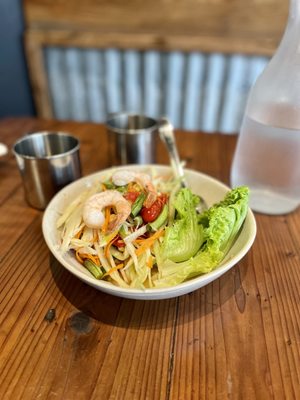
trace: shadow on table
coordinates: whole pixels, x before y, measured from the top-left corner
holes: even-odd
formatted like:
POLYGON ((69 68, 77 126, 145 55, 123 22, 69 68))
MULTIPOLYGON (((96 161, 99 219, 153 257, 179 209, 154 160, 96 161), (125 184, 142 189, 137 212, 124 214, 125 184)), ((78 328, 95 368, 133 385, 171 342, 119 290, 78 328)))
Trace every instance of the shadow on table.
POLYGON ((53 277, 57 286, 67 300, 73 305, 75 309, 70 318, 74 318, 80 324, 90 323, 90 319, 106 324, 128 328, 158 329, 170 327, 176 324, 184 323, 193 320, 200 319, 206 315, 216 311, 234 295, 236 303, 241 312, 245 306, 245 296, 242 284, 243 279, 247 272, 247 264, 242 260, 239 264, 242 268, 234 267, 220 278, 208 285, 189 294, 175 298, 164 300, 147 300, 149 301, 125 299, 110 295, 95 289, 82 282, 70 273, 51 255, 49 261, 53 277))

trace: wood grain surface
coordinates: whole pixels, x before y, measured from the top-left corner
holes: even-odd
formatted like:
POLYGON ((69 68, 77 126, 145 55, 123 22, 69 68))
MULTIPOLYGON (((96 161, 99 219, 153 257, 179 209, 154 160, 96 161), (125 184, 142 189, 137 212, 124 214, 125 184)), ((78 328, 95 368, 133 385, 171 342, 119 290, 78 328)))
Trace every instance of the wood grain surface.
MULTIPOLYGON (((210 51, 222 51, 230 46, 234 48, 238 47, 240 52, 258 51, 260 55, 263 50, 269 53, 274 51, 278 44, 286 24, 289 3, 288 0, 258 0, 254 1, 240 0, 163 0, 141 1, 134 0, 120 1, 96 0, 24 0, 23 5, 27 29, 35 31, 68 31, 71 38, 76 33, 94 32, 94 38, 98 37, 100 44, 102 34, 119 34, 116 43, 116 47, 123 43, 122 34, 126 39, 126 34, 135 34, 136 40, 142 35, 149 38, 147 47, 168 48, 168 43, 172 41, 172 37, 181 37, 182 39, 177 45, 178 51, 192 46, 188 43, 193 40, 193 50, 205 51, 202 46, 206 43, 211 45, 210 51)), ((131 37, 133 41, 132 47, 135 48, 135 38, 131 37)))
MULTIPOLYGON (((44 241, 41 230, 42 212, 31 208, 24 201, 22 185, 12 153, 0 159, 0 399, 71 399, 157 400, 242 399, 299 399, 300 387, 300 259, 300 210, 284 216, 271 216, 256 214, 258 229, 257 237, 251 250, 237 265, 216 281, 188 295, 168 300, 156 301, 134 301, 111 296, 91 288, 66 271, 51 255, 44 241)), ((0 141, 11 147, 15 140, 26 132, 47 129, 68 131, 81 139, 81 157, 84 176, 108 166, 106 134, 103 126, 20 118, 0 121, 0 141)), ((176 132, 181 155, 190 167, 206 173, 228 183, 229 170, 237 136, 176 132)), ((166 164, 168 160, 164 148, 159 145, 159 162, 166 164)))

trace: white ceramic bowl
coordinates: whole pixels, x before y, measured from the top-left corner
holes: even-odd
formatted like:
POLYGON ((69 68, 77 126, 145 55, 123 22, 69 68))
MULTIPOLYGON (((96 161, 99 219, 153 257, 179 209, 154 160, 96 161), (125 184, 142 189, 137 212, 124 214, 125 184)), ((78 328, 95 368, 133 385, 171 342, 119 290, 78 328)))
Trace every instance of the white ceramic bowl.
MULTIPOLYGON (((58 233, 56 227, 56 221, 66 207, 80 192, 84 190, 96 180, 104 180, 111 175, 112 169, 107 169, 77 180, 70 184, 57 193, 48 206, 44 213, 42 227, 45 240, 50 250, 58 261, 71 273, 89 285, 97 289, 110 294, 126 298, 146 300, 161 299, 166 299, 186 294, 204 286, 218 278, 235 265, 249 250, 253 243, 256 233, 256 221, 250 208, 241 231, 235 243, 221 264, 213 271, 172 287, 165 288, 137 289, 128 289, 120 288, 108 282, 94 279, 87 270, 70 254, 62 254, 59 248, 59 244, 58 233)), ((229 188, 225 185, 217 180, 204 174, 191 170, 185 170, 187 181, 193 192, 202 196, 209 206, 223 199, 229 188)), ((161 174, 170 174, 171 170, 169 166, 140 166, 121 167, 124 168, 133 168, 136 170, 146 170, 153 167, 161 174)))

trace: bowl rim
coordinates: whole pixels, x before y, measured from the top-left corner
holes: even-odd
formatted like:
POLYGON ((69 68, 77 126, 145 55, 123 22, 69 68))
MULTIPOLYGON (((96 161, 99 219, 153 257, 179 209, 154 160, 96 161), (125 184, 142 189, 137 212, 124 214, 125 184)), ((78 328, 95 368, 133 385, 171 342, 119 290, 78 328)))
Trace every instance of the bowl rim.
MULTIPOLYGON (((53 243, 48 233, 48 217, 55 204, 67 193, 72 189, 91 180, 97 176, 116 169, 137 168, 141 169, 154 168, 163 168, 172 170, 170 166, 155 164, 138 165, 130 164, 132 165, 112 167, 104 169, 83 177, 71 183, 59 191, 52 199, 45 210, 42 221, 42 230, 45 241, 49 249, 56 259, 70 272, 78 278, 93 287, 100 290, 114 295, 133 298, 141 298, 149 296, 149 299, 156 297, 160 299, 162 295, 167 298, 176 292, 180 292, 187 293, 203 286, 204 286, 222 275, 244 257, 251 247, 256 237, 257 227, 254 215, 252 211, 249 207, 245 221, 248 220, 249 230, 248 234, 249 238, 240 251, 236 254, 210 272, 198 276, 174 286, 169 287, 137 289, 133 288, 122 288, 106 281, 97 280, 91 276, 86 275, 83 271, 75 268, 58 249, 58 244, 53 243), (203 281, 208 281, 200 286, 198 284, 203 281), (186 289, 192 289, 187 291, 186 289)), ((184 168, 186 173, 195 173, 200 175, 205 179, 216 184, 226 190, 231 190, 230 187, 215 178, 201 172, 191 169, 184 168)), ((53 225, 56 222, 52 221, 53 225)), ((73 261, 76 262, 75 258, 73 261)))

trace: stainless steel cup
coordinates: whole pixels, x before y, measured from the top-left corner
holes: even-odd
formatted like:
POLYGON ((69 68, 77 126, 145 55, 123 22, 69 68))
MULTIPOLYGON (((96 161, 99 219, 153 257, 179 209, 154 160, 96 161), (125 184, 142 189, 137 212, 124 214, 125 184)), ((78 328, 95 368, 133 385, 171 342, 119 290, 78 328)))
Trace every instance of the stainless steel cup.
POLYGON ((111 164, 113 165, 128 164, 150 164, 156 162, 156 150, 158 135, 158 124, 156 120, 144 115, 124 113, 113 114, 106 122, 107 131, 111 164))
POLYGON ((38 209, 44 209, 47 205, 54 194, 67 184, 77 179, 81 176, 81 171, 79 149, 80 145, 78 139, 69 134, 61 132, 36 132, 23 137, 14 144, 13 149, 24 185, 25 197, 29 205, 38 209))

